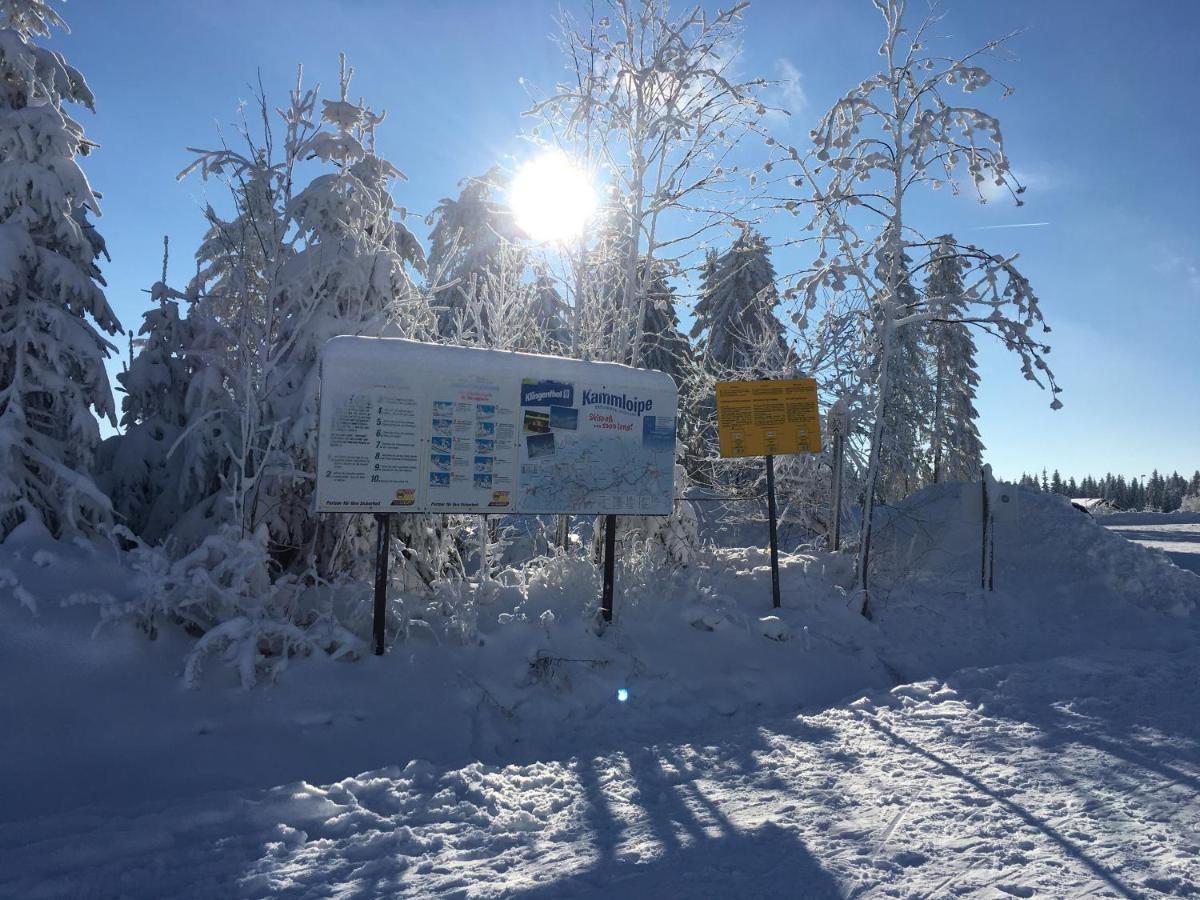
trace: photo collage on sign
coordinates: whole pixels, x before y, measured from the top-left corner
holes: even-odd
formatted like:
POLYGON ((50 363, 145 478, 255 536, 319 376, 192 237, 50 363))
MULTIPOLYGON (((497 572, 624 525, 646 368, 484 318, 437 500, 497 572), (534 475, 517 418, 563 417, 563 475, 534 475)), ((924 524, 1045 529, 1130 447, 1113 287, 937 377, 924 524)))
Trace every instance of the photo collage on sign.
POLYGON ((578 411, 574 406, 574 384, 550 380, 524 379, 521 386, 522 432, 526 445, 527 456, 530 461, 552 457, 556 452, 556 432, 573 431, 578 430, 578 411))
POLYGON ((479 442, 494 442, 496 430, 496 407, 492 404, 475 404, 476 422, 474 439, 476 443, 474 458, 473 479, 475 488, 490 491, 493 485, 493 474, 495 458, 491 453, 479 453, 479 442))
POLYGON ((454 385, 455 399, 440 399, 432 401, 429 465, 430 499, 448 508, 506 508, 511 505, 512 489, 510 469, 513 451, 513 425, 497 423, 506 415, 511 415, 511 410, 500 410, 495 401, 498 387, 488 384, 454 385))

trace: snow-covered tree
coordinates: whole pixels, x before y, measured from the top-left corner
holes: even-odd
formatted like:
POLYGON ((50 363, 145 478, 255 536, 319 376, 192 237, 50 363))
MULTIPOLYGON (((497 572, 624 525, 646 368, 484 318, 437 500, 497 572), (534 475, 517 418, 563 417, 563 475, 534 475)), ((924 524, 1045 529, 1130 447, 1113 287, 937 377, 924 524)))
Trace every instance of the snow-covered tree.
MULTIPOLYGON (((542 125, 541 137, 565 149, 582 166, 612 179, 613 193, 609 203, 623 236, 611 246, 621 256, 605 261, 621 269, 620 292, 609 316, 580 316, 579 330, 599 321, 603 326, 603 341, 584 333, 585 352, 598 359, 627 359, 639 366, 644 354, 646 313, 654 267, 641 265, 642 259, 672 261, 678 269, 701 245, 709 230, 729 221, 734 192, 726 190, 739 172, 729 156, 766 109, 756 97, 762 81, 736 78, 741 14, 747 5, 744 1, 710 15, 697 6, 673 15, 666 0, 609 0, 606 10, 592 10, 591 20, 581 25, 565 13, 560 19, 562 45, 571 75, 529 111, 542 125)), ((587 306, 592 298, 579 296, 575 302, 587 306)))
POLYGON ((103 335, 122 331, 105 297, 97 261, 106 246, 88 218, 99 213, 98 201, 76 159, 94 147, 63 104, 75 103, 94 111, 94 98, 82 75, 59 54, 34 43, 65 24, 47 0, 6 0, 0 7, 0 540, 23 522, 40 522, 54 535, 102 533, 111 520, 111 504, 90 475, 99 434, 95 415, 115 421, 115 408, 103 361, 115 348, 103 335))
POLYGON ((529 347, 558 355, 564 355, 570 352, 572 339, 571 330, 571 310, 545 266, 537 269, 530 298, 531 306, 531 318, 535 333, 541 339, 541 347, 529 347))
POLYGON ((123 393, 121 422, 122 432, 102 442, 96 457, 97 483, 108 493, 121 524, 140 536, 156 542, 173 523, 184 500, 177 492, 183 454, 175 452, 176 444, 188 422, 188 394, 194 371, 195 359, 189 353, 191 346, 190 324, 180 313, 179 301, 187 298, 167 286, 167 257, 165 240, 162 278, 149 289, 153 305, 144 315, 135 343, 140 349, 117 379, 123 393))
MULTIPOLYGON (((886 21, 886 35, 880 50, 885 65, 834 103, 813 131, 814 152, 808 159, 793 147, 785 148, 786 159, 799 168, 798 182, 813 185, 809 203, 818 255, 791 293, 801 298, 800 322, 828 292, 855 291, 863 300, 862 316, 871 323, 860 330, 871 344, 874 407, 864 488, 864 505, 857 574, 863 613, 868 614, 871 535, 882 470, 881 454, 887 442, 888 408, 901 336, 906 328, 926 325, 938 315, 927 296, 910 303, 905 288, 943 242, 923 237, 908 199, 917 190, 947 186, 957 194, 963 174, 983 203, 993 191, 1008 191, 1015 199, 1024 190, 1011 171, 998 119, 979 109, 959 104, 950 88, 972 93, 988 85, 993 77, 977 63, 980 55, 996 48, 998 41, 959 58, 925 54, 926 35, 938 18, 929 15, 914 31, 904 27, 907 0, 873 0, 886 21), (914 260, 906 273, 905 256, 914 260)), ((953 253, 964 262, 964 305, 955 320, 991 333, 1018 356, 1024 376, 1056 394, 1060 391, 1044 359, 1050 348, 1032 333, 1037 327, 1046 331, 1036 296, 1011 257, 993 254, 973 245, 953 243, 953 253)), ((788 207, 798 214, 803 204, 789 200, 788 207)), ((1055 395, 1052 407, 1062 406, 1055 395)))
POLYGON ((263 133, 256 136, 245 122, 240 130, 246 151, 224 146, 211 150, 195 150, 196 158, 178 177, 198 170, 204 179, 217 178, 226 184, 234 215, 225 218, 210 204, 205 212, 209 227, 196 253, 197 274, 186 292, 195 299, 187 317, 206 324, 205 331, 227 337, 211 348, 218 357, 212 363, 225 373, 222 385, 228 400, 210 408, 194 408, 185 432, 208 432, 215 440, 216 456, 208 459, 219 486, 218 495, 206 499, 201 516, 175 535, 187 550, 227 523, 239 537, 258 532, 259 499, 268 474, 283 467, 279 450, 283 429, 272 417, 268 396, 279 380, 280 368, 289 344, 298 340, 299 300, 292 310, 286 342, 279 326, 288 305, 284 273, 297 248, 288 214, 297 168, 309 151, 308 142, 318 131, 313 123, 317 92, 303 89, 298 80, 283 114, 285 128, 282 140, 276 141, 265 95, 258 98, 263 133))
POLYGON ((429 270, 436 284, 447 286, 437 292, 439 334, 449 337, 456 332, 456 315, 471 298, 469 284, 478 282, 488 271, 495 271, 502 253, 511 254, 505 264, 513 265, 512 254, 518 253, 522 236, 510 209, 496 196, 507 187, 508 180, 501 167, 494 167, 483 175, 461 181, 458 199, 442 198, 427 221, 433 226, 430 235, 429 270))
POLYGON ((962 320, 966 316, 963 277, 964 262, 954 251, 955 242, 952 236, 943 236, 935 247, 926 271, 925 293, 934 315, 928 330, 934 370, 931 442, 932 477, 934 482, 976 480, 981 472, 983 447, 976 423, 978 415, 974 403, 979 378, 976 367, 974 342, 968 327, 962 320))
MULTIPOLYGON (((872 383, 886 384, 882 411, 883 419, 878 456, 878 497, 887 502, 897 502, 929 481, 929 461, 926 445, 933 402, 933 392, 929 376, 929 356, 927 342, 928 323, 918 321, 896 331, 892 342, 889 377, 882 383, 878 370, 883 358, 882 335, 877 321, 872 321, 872 383)), ((910 279, 911 257, 885 241, 877 255, 875 274, 882 281, 896 271, 896 309, 899 316, 907 316, 916 313, 920 301, 910 279), (899 264, 893 263, 892 252, 901 252, 899 264)))
POLYGON ((679 388, 692 378, 693 361, 691 344, 681 331, 675 304, 676 293, 668 279, 668 273, 665 265, 644 260, 642 266, 652 266, 654 270, 646 281, 648 296, 642 330, 645 336, 638 366, 670 374, 679 388))
POLYGON ((280 272, 280 302, 275 309, 279 362, 266 386, 269 416, 280 428, 278 447, 282 468, 265 488, 268 527, 285 563, 310 566, 323 575, 345 570, 372 529, 368 516, 342 516, 318 522, 311 512, 312 477, 315 470, 320 350, 326 341, 337 334, 380 334, 390 318, 401 323, 405 336, 422 337, 430 334, 433 322, 420 316, 421 305, 408 275, 408 267, 423 268, 424 258, 419 243, 400 219, 390 188, 403 174, 376 152, 375 130, 384 117, 348 97, 353 72, 342 59, 339 98, 322 100, 321 122, 325 127, 308 141, 308 150, 332 169, 315 177, 286 204, 285 213, 294 248, 280 272))
POLYGON ((775 271, 770 259, 770 248, 762 235, 747 226, 724 254, 707 257, 702 273, 700 298, 695 307, 695 318, 690 337, 699 340, 698 353, 705 365, 717 371, 748 371, 752 359, 756 365, 767 364, 766 374, 778 372, 790 356, 783 325, 774 313, 779 301, 775 271), (765 343, 771 344, 776 352, 764 359, 760 347, 765 343))

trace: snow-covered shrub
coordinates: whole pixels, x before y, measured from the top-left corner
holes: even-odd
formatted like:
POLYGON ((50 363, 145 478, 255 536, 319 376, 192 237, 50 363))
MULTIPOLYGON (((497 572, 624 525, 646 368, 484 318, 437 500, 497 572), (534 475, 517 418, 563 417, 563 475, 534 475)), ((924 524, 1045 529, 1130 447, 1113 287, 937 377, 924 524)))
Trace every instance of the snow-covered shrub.
POLYGON ((272 579, 265 526, 245 536, 227 524, 179 559, 173 559, 163 548, 146 545, 126 530, 122 535, 132 546, 126 557, 134 578, 124 599, 105 593, 79 593, 69 597, 67 603, 95 603, 99 608, 102 625, 118 621, 130 622, 154 637, 162 626, 173 623, 200 637, 185 661, 184 680, 189 686, 197 683, 203 661, 213 653, 237 669, 243 688, 251 688, 263 673, 272 677, 285 667, 290 657, 323 650, 336 658, 361 649, 365 643, 335 621, 329 613, 320 613, 302 606, 306 587, 290 575, 272 579))
MULTIPOLYGON (((699 521, 694 505, 686 499, 676 499, 668 516, 618 516, 617 541, 620 547, 619 556, 624 565, 637 569, 669 571, 686 567, 694 563, 702 548, 699 521)), ((675 495, 680 498, 686 491, 688 483, 686 473, 681 465, 675 465, 675 495)), ((603 516, 597 520, 596 541, 602 540, 603 516)))

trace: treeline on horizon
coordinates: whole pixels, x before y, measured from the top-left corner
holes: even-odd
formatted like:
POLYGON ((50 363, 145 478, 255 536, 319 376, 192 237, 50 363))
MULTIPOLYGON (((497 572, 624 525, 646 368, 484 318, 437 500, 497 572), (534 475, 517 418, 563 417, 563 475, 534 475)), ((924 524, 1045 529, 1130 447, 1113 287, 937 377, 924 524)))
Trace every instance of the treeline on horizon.
POLYGON ((1188 479, 1175 472, 1166 477, 1155 470, 1148 476, 1137 476, 1127 479, 1122 475, 1106 474, 1098 479, 1089 475, 1078 481, 1073 476, 1064 480, 1057 469, 1048 475, 1044 468, 1039 476, 1022 473, 1018 482, 1022 486, 1034 488, 1044 492, 1058 494, 1074 499, 1102 499, 1118 509, 1175 512, 1183 507, 1185 498, 1200 498, 1200 469, 1188 479))

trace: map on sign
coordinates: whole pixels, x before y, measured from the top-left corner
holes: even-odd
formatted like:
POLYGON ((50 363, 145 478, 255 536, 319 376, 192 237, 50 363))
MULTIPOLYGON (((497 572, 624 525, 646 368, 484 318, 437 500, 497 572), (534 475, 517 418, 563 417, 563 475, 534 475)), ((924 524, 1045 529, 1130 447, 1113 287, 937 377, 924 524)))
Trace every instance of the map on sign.
POLYGON ((672 508, 677 405, 675 384, 664 374, 617 365, 526 354, 349 336, 331 339, 323 352, 316 502, 317 512, 415 512, 668 514, 672 508))
POLYGON ((525 513, 548 512, 564 509, 595 510, 617 508, 627 511, 649 511, 656 505, 655 498, 661 496, 673 482, 674 450, 654 449, 648 453, 629 448, 626 443, 612 438, 603 438, 591 444, 582 442, 576 446, 564 445, 558 459, 534 461, 522 467, 519 506, 525 513))
POLYGON ((522 385, 522 428, 526 438, 520 452, 520 491, 518 506, 523 512, 542 513, 566 509, 596 511, 615 508, 628 512, 650 511, 659 505, 661 497, 672 488, 676 423, 673 399, 648 384, 636 390, 584 381, 564 382, 540 382, 527 378, 522 385))
POLYGON ((720 456, 728 458, 821 452, 822 447, 819 420, 816 383, 813 379, 771 380, 718 382, 716 395, 720 456))

